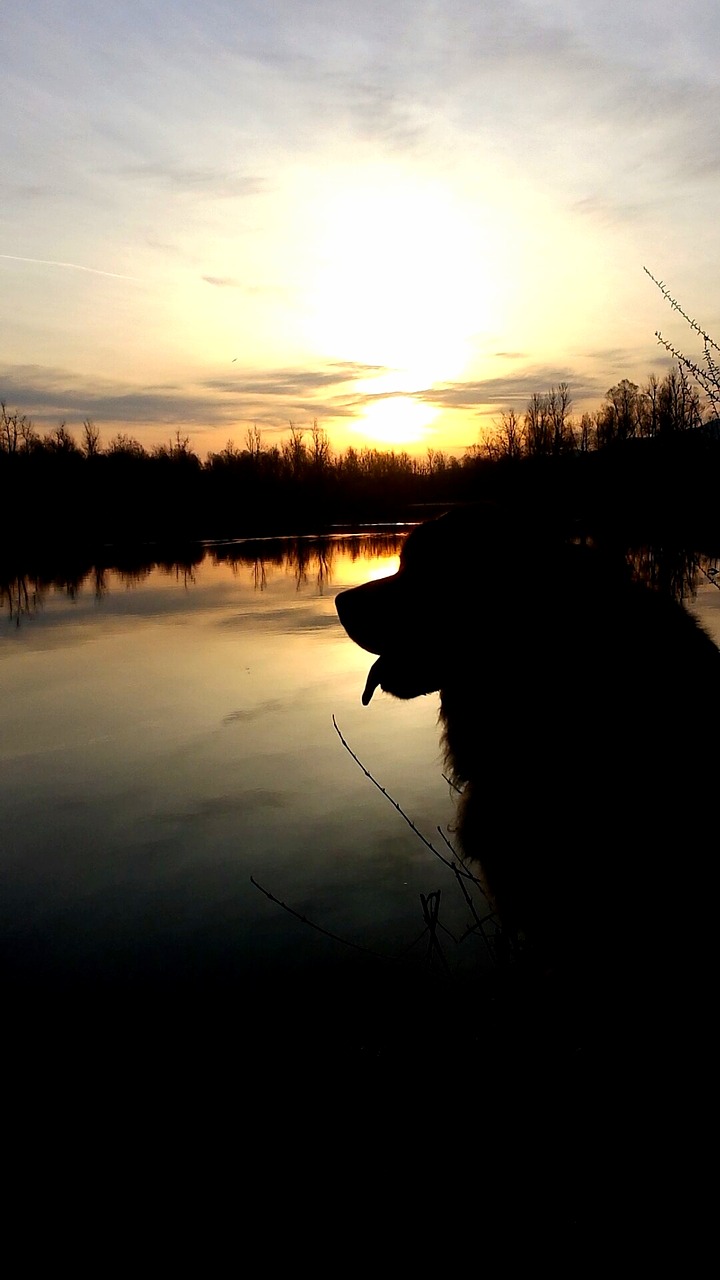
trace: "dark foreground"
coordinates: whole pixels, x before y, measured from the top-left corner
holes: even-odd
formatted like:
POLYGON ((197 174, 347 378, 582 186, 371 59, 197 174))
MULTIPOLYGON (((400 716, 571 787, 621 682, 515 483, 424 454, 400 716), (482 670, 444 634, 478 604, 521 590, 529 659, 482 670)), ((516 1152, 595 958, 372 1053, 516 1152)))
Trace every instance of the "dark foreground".
POLYGON ((137 974, 132 981, 17 981, 5 1009, 6 1157, 20 1186, 46 1182, 53 1205, 78 1204, 115 1237, 121 1212, 123 1242, 148 1218, 155 1230, 202 1234, 204 1257, 221 1231, 266 1241, 275 1257, 305 1241, 316 1257, 339 1247, 442 1258, 457 1238, 482 1251, 499 1246, 499 1232, 514 1249, 559 1253, 640 1246, 646 1255, 702 1210, 704 1179, 698 1170, 696 1143, 708 1123, 707 1048, 687 1010, 667 1005, 661 1018, 640 1009, 634 1024, 580 1004, 580 995, 523 963, 480 985, 472 979, 451 983, 425 971, 330 962, 294 972, 137 974))

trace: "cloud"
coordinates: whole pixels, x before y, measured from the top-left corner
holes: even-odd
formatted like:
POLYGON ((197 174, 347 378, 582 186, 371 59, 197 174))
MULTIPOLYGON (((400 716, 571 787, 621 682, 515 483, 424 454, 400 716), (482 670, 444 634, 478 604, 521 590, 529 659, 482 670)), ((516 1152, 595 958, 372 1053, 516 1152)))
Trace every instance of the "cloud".
POLYGON ((263 193, 266 189, 266 184, 256 176, 209 166, 188 167, 157 162, 147 162, 138 165, 124 166, 117 171, 124 177, 166 186, 182 194, 203 196, 207 194, 215 198, 243 198, 263 193))
POLYGON ((608 349, 585 354, 606 364, 599 377, 575 370, 571 366, 540 365, 494 378, 441 383, 409 392, 339 390, 385 370, 380 366, 336 361, 316 369, 255 370, 247 376, 206 379, 198 390, 168 383, 134 389, 98 381, 81 384, 67 372, 38 366, 0 370, 0 396, 9 406, 17 406, 31 418, 53 425, 60 421, 77 422, 89 418, 99 424, 119 424, 122 430, 150 427, 230 430, 236 437, 250 422, 271 433, 286 431, 290 421, 354 419, 376 402, 408 397, 442 410, 481 414, 506 406, 524 408, 531 396, 567 381, 574 400, 601 399, 615 374, 607 365, 613 361, 618 369, 628 366, 628 351, 608 349))
POLYGON ((416 103, 406 90, 403 94, 378 80, 366 79, 350 85, 345 90, 347 112, 359 132, 377 142, 382 142, 391 151, 411 151, 422 142, 425 132, 424 113, 419 112, 416 103))
POLYGON ((32 263, 60 268, 68 268, 74 270, 118 279, 138 281, 138 277, 114 272, 70 262, 22 256, 4 253, 0 253, 0 259, 28 263, 32 263))
POLYGON ((136 390, 99 379, 80 380, 69 371, 38 365, 0 367, 0 385, 5 403, 19 404, 29 414, 45 413, 70 418, 95 418, 124 421, 131 423, 155 418, 159 421, 171 420, 187 406, 183 390, 178 386, 167 385, 136 390))
POLYGON ((607 367, 612 366, 619 362, 632 363, 634 358, 639 358, 642 353, 626 347, 613 347, 609 346, 586 350, 582 352, 583 358, 600 361, 607 367))
POLYGON ((444 383, 411 393, 414 398, 433 405, 440 409, 477 410, 505 405, 524 407, 534 393, 542 393, 563 382, 569 385, 571 394, 579 400, 603 394, 605 389, 596 378, 589 377, 586 373, 581 374, 566 366, 539 366, 514 374, 481 380, 444 383))
POLYGON ((210 285, 222 288, 237 288, 242 287, 239 281, 229 277, 218 277, 205 275, 201 278, 210 285))
POLYGON ((202 384, 210 389, 239 397, 257 396, 286 397, 300 397, 357 380, 365 380, 386 370, 383 366, 333 361, 319 369, 275 369, 263 371, 254 371, 249 375, 244 375, 240 366, 236 376, 208 379, 202 384))
POLYGON ((624 200, 595 192, 572 201, 570 206, 572 211, 584 219, 591 219, 597 224, 607 226, 638 222, 645 216, 648 210, 648 202, 640 200, 624 200))
POLYGON ((55 199, 59 196, 65 196, 70 194, 69 189, 64 190, 52 182, 20 183, 8 182, 7 192, 30 201, 39 200, 46 201, 55 199))
POLYGON ((382 366, 334 361, 315 369, 278 369, 245 371, 187 386, 171 383, 152 384, 138 388, 101 379, 80 379, 70 371, 40 365, 0 366, 0 399, 46 425, 90 419, 98 423, 121 424, 120 430, 148 427, 243 429, 243 424, 254 423, 269 431, 286 431, 291 417, 301 415, 305 420, 352 417, 356 411, 346 397, 323 398, 325 392, 384 371, 382 366))

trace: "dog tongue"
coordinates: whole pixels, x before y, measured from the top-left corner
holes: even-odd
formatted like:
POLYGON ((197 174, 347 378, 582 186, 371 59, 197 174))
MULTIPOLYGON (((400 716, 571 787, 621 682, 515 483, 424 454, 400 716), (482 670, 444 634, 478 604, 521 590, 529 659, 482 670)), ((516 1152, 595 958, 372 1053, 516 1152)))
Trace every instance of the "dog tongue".
POLYGON ((381 681, 381 673, 380 668, 382 659, 378 658, 369 671, 365 687, 362 696, 362 703, 366 707, 370 702, 376 689, 379 685, 381 681))

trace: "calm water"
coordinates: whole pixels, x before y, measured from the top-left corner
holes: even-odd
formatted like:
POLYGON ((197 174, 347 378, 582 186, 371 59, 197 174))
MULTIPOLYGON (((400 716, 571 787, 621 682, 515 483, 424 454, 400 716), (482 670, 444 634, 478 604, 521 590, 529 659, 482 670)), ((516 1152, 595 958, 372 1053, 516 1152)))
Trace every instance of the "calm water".
MULTIPOLYGON (((431 840, 452 823, 455 803, 441 772, 436 695, 401 704, 379 693, 367 709, 359 701, 371 659, 347 639, 335 615, 336 592, 397 567, 398 538, 358 537, 207 548, 193 565, 109 570, 60 586, 15 585, 5 599, 0 648, 0 812, 3 836, 0 935, 5 973, 16 991, 114 990, 167 984, 206 995, 220 987, 242 1006, 267 977, 343 971, 361 953, 327 938, 265 897, 250 877, 296 912, 348 943, 392 957, 407 953, 402 966, 426 966, 420 895, 442 889, 441 920, 457 938, 470 921, 452 876, 428 851, 348 754, 333 727, 333 716, 362 763, 431 840)), ((456 944, 445 935, 448 962, 459 973, 490 967, 486 951, 477 936, 456 944)), ((692 607, 720 644, 720 591, 705 581, 692 607)))
POLYGON ((366 709, 359 699, 371 659, 346 639, 335 614, 336 591, 396 568, 398 539, 337 539, 319 546, 311 541, 268 546, 268 557, 248 558, 241 548, 209 550, 192 570, 158 568, 88 577, 74 590, 49 587, 34 599, 6 601, 0 660, 3 715, 0 731, 3 889, 0 911, 3 951, 13 970, 51 980, 216 969, 243 972, 265 965, 341 960, 346 949, 321 937, 263 896, 250 877, 298 912, 341 938, 394 956, 423 931, 419 895, 445 886, 450 916, 463 913, 448 875, 353 761, 334 730, 332 716, 365 766, 429 837, 452 820, 453 800, 441 775, 436 696, 401 705, 381 695, 366 709))

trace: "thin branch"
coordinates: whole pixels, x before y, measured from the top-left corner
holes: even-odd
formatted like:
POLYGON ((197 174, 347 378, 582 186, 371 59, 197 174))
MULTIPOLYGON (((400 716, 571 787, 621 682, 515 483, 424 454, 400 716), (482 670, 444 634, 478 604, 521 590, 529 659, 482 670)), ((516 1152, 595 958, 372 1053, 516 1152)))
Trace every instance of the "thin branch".
POLYGON ((720 353, 720 348, 700 325, 686 313, 663 282, 656 279, 645 266, 644 271, 660 291, 672 308, 678 312, 690 327, 694 331, 703 339, 704 344, 713 348, 720 353))
POLYGON ((466 862, 453 846, 446 833, 438 825, 437 829, 438 833, 452 855, 453 860, 449 865, 454 872, 457 872, 458 866, 467 878, 473 882, 487 900, 487 896, 481 881, 477 875, 468 867, 466 862))
POLYGON ((280 907, 300 922, 333 941, 386 962, 394 963, 404 958, 430 931, 431 937, 428 954, 435 948, 440 955, 444 966, 450 972, 435 935, 439 928, 457 945, 459 940, 439 921, 436 911, 432 923, 428 918, 426 903, 437 896, 439 906, 440 889, 426 896, 420 895, 426 925, 413 941, 394 955, 388 955, 349 940, 326 929, 299 912, 277 897, 263 886, 251 875, 250 880, 254 887, 264 894, 273 904, 280 907))
POLYGON ((425 926, 416 937, 400 951, 396 953, 394 959, 399 960, 404 959, 424 938, 427 932, 427 928, 425 926))
POLYGON ((492 942, 485 927, 488 924, 492 924, 496 929, 495 937, 501 928, 501 923, 496 911, 491 908, 481 917, 463 879, 470 879, 482 895, 489 908, 490 902, 481 880, 468 871, 462 859, 457 854, 444 831, 438 826, 438 833, 447 846, 459 861, 465 872, 465 877, 463 878, 457 865, 453 864, 452 869, 474 921, 458 941, 460 945, 468 937, 478 933, 482 939, 492 962, 496 963, 496 957, 492 942))
POLYGON ((424 938, 428 938, 426 958, 429 964, 437 957, 446 976, 452 977, 452 972, 437 936, 440 930, 457 946, 472 933, 479 932, 489 952, 491 959, 495 959, 490 940, 483 926, 489 921, 498 922, 493 911, 480 917, 463 880, 469 880, 486 896, 479 879, 463 866, 446 836, 438 826, 438 832, 453 855, 452 861, 445 858, 426 838, 402 809, 364 766, 346 741, 333 715, 333 725, 343 745, 365 775, 388 800, 423 844, 454 874, 475 922, 459 940, 439 919, 441 890, 420 896, 425 926, 419 935, 398 954, 389 956, 335 934, 321 926, 277 897, 262 885, 251 874, 250 881, 266 898, 303 924, 332 941, 385 962, 398 962, 424 938))
POLYGON ((385 961, 394 961, 395 957, 389 956, 348 940, 325 929, 294 909, 278 898, 265 888, 251 875, 250 880, 254 887, 264 894, 269 900, 280 907, 303 924, 315 930, 326 937, 345 946, 385 961))
POLYGON ((446 974, 450 976, 450 969, 437 937, 437 931, 441 891, 439 890, 428 895, 420 894, 424 918, 429 936, 427 955, 428 962, 432 963, 433 957, 437 956, 446 974))
MULTIPOLYGON (((720 387, 715 387, 715 374, 709 374, 707 370, 703 369, 678 349, 659 331, 655 331, 655 335, 659 343, 692 375, 701 386, 714 405, 717 397, 720 393, 720 387)), ((714 362, 711 368, 715 369, 714 362)))
POLYGON ((720 569, 710 566, 707 570, 697 558, 693 562, 695 566, 704 576, 709 583, 720 590, 720 569))
POLYGON ((708 398, 714 414, 720 413, 720 368, 712 352, 720 352, 720 347, 700 325, 692 317, 687 314, 662 281, 657 280, 645 266, 644 271, 660 291, 667 302, 686 322, 692 331, 703 340, 703 352, 706 368, 702 367, 683 353, 659 331, 654 332, 658 342, 679 364, 688 373, 694 378, 708 398))
MULTIPOLYGON (((425 837, 412 820, 363 764, 348 743, 340 730, 334 715, 332 721, 336 732, 343 746, 364 774, 390 803, 428 850, 450 870, 455 870, 455 863, 446 859, 432 843, 425 837)), ((463 869, 462 874, 475 882, 475 877, 469 872, 463 869)))

